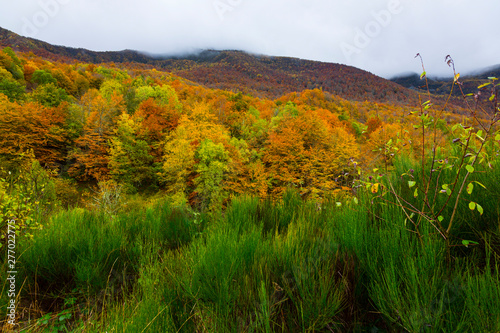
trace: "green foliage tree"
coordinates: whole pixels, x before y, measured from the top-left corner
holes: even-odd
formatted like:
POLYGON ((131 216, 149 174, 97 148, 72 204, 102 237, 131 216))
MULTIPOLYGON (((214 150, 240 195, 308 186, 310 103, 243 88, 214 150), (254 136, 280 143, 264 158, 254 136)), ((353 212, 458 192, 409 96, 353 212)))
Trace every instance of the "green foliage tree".
POLYGON ((110 160, 109 164, 111 177, 115 180, 126 185, 126 190, 133 191, 144 186, 155 182, 155 174, 152 163, 154 158, 150 153, 150 148, 147 142, 139 138, 140 124, 132 119, 128 114, 124 113, 119 117, 117 128, 114 135, 111 139, 110 146, 110 160))
POLYGON ((21 61, 17 56, 11 47, 5 47, 2 51, 9 56, 15 65, 20 66, 22 65, 21 61))
POLYGON ((38 86, 31 94, 31 99, 45 106, 50 107, 56 107, 60 105, 64 101, 69 101, 69 97, 64 89, 58 87, 53 83, 49 83, 38 86))
POLYGON ((288 101, 284 106, 280 106, 275 112, 275 116, 271 119, 271 128, 274 128, 278 126, 283 119, 290 118, 294 118, 298 116, 299 112, 294 102, 288 101))
POLYGON ((265 136, 268 132, 268 122, 264 119, 261 118, 259 110, 251 106, 242 121, 241 130, 242 137, 247 141, 255 145, 262 145, 265 136))
POLYGON ((35 70, 33 74, 32 75, 32 81, 37 84, 40 85, 48 84, 50 83, 57 84, 57 80, 53 77, 51 73, 45 70, 35 70))
POLYGON ((113 95, 116 94, 122 94, 123 86, 121 83, 116 80, 107 80, 102 83, 102 84, 99 90, 102 96, 108 100, 110 100, 113 95))
POLYGON ((19 101, 25 99, 25 86, 18 82, 14 80, 14 78, 10 72, 5 69, 0 67, 0 92, 8 97, 10 101, 19 101))
POLYGON ((10 47, 5 47, 0 54, 0 67, 3 67, 11 73, 14 79, 18 81, 24 85, 24 74, 22 68, 21 70, 22 65, 20 60, 14 52, 10 47))
POLYGON ((106 79, 115 79, 119 81, 124 81, 122 80, 130 79, 130 75, 127 72, 127 70, 121 70, 117 68, 109 68, 102 66, 98 66, 94 71, 102 76, 106 79))
POLYGON ((196 152, 195 156, 199 161, 196 167, 197 176, 194 181, 196 188, 196 192, 201 196, 201 201, 202 209, 208 209, 211 211, 215 211, 221 208, 224 201, 227 197, 227 194, 224 190, 224 183, 230 170, 230 166, 231 160, 228 153, 225 149, 222 143, 215 144, 212 140, 207 139, 202 141, 196 152))
POLYGON ((135 95, 139 103, 148 100, 146 99, 152 98, 156 100, 158 104, 163 105, 169 105, 167 104, 173 105, 177 107, 180 107, 178 98, 177 94, 173 88, 168 85, 164 85, 160 86, 142 86, 136 89, 135 95))

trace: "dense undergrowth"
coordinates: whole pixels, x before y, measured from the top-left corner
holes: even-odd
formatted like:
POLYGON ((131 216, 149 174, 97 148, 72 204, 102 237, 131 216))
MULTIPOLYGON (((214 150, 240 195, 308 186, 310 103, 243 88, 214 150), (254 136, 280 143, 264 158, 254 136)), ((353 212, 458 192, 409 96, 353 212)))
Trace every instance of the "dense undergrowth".
MULTIPOLYGON (((370 331, 375 332, 494 332, 500 330, 500 282, 499 269, 500 239, 498 201, 500 194, 500 170, 494 168, 474 175, 487 189, 476 193, 474 200, 484 206, 484 215, 472 211, 464 199, 458 207, 458 219, 446 242, 430 223, 423 223, 417 234, 400 207, 389 203, 392 193, 358 188, 357 197, 329 201, 320 205, 303 201, 294 189, 285 192, 282 201, 273 202, 247 196, 236 198, 225 211, 219 214, 199 214, 185 207, 174 207, 165 201, 113 215, 78 208, 61 212, 51 218, 43 229, 35 232, 33 238, 18 243, 19 299, 20 329, 29 332, 71 331, 78 332, 291 332, 313 331, 326 332, 370 331)), ((412 169, 419 175, 418 165, 399 159, 394 162, 395 172, 381 176, 380 187, 408 187, 405 177, 390 177, 412 169)), ((409 201, 415 200, 412 190, 401 196, 409 201)), ((2 269, 3 281, 7 270, 4 262, 2 269)))

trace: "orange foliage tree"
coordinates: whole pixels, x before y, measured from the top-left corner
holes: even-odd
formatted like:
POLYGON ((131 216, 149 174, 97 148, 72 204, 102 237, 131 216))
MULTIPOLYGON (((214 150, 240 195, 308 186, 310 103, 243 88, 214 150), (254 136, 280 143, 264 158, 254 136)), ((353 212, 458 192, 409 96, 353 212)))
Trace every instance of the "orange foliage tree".
POLYGON ((147 131, 145 134, 153 141, 158 141, 162 140, 165 134, 173 130, 177 127, 180 118, 180 114, 177 109, 158 104, 153 98, 149 98, 141 103, 134 115, 135 118, 142 118, 142 128, 147 131))
POLYGON ((313 112, 302 112, 298 115, 286 117, 281 120, 279 126, 272 130, 268 139, 263 160, 269 171, 273 186, 272 191, 274 195, 281 195, 286 187, 292 186, 297 188, 303 197, 318 198, 333 192, 339 186, 338 179, 349 167, 350 161, 357 159, 359 152, 354 137, 341 127, 333 127, 324 119, 313 112))
POLYGON ((122 96, 117 93, 113 93, 108 99, 93 91, 89 91, 83 99, 86 101, 82 110, 83 118, 86 118, 82 136, 75 141, 75 148, 71 154, 74 163, 68 171, 71 176, 83 181, 105 179, 109 177, 109 152, 108 141, 115 127, 119 115, 125 111, 125 105, 122 96))
POLYGON ((67 105, 62 105, 56 108, 48 108, 36 103, 28 103, 21 105, 15 102, 10 102, 5 95, 0 94, 0 154, 10 160, 15 160, 28 150, 33 150, 36 158, 40 161, 42 165, 53 165, 64 161, 66 157, 66 146, 68 143, 68 136, 65 128, 66 112, 67 105))

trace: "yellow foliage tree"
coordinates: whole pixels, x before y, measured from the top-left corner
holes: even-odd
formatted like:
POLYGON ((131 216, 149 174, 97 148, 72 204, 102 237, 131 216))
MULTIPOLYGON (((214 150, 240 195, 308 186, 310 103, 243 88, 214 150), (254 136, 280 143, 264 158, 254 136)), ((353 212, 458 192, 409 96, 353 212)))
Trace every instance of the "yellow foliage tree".
POLYGON ((220 143, 227 144, 229 141, 229 133, 222 125, 216 124, 216 117, 209 110, 208 105, 204 104, 197 104, 191 111, 189 115, 183 115, 179 121, 178 127, 166 137, 164 150, 165 154, 163 166, 163 169, 160 175, 166 186, 168 192, 176 203, 180 204, 187 201, 190 195, 193 191, 193 181, 196 175, 194 167, 196 163, 195 158, 195 154, 198 147, 203 140, 207 139, 211 140, 214 144, 220 143), (191 187, 190 191, 187 190, 191 187))

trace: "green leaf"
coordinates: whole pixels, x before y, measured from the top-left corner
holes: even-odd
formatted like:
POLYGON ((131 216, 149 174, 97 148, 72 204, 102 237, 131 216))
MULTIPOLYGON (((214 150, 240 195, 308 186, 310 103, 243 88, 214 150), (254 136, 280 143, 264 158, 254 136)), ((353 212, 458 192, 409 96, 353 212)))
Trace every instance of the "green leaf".
POLYGON ((409 188, 411 188, 416 185, 416 182, 414 181, 408 181, 409 188))
POLYGON ((418 196, 418 188, 416 188, 414 192, 414 197, 417 198, 418 196))
POLYGON ((491 82, 489 82, 484 84, 483 84, 479 86, 478 85, 478 89, 484 88, 485 87, 491 84, 491 82))
POLYGON ((66 321, 64 320, 69 319, 71 318, 71 314, 69 312, 68 314, 64 314, 60 316, 59 317, 59 321, 66 321))
POLYGON ((486 186, 481 183, 477 181, 475 181, 473 182, 479 185, 485 189, 486 189, 486 186))
POLYGON ((472 165, 466 165, 466 169, 469 173, 473 173, 475 169, 474 168, 472 165))
POLYGON ((489 99, 489 101, 493 101, 495 99, 496 95, 494 94, 492 94, 489 99))
POLYGON ((496 142, 497 141, 500 141, 500 134, 497 134, 495 137, 496 142))
POLYGON ((421 74, 420 79, 422 79, 426 76, 426 72, 425 71, 421 74))
POLYGON ((483 215, 484 211, 481 205, 480 205, 476 203, 476 207, 478 211, 480 214, 481 215, 483 215))
POLYGON ((476 203, 471 201, 469 204, 469 208, 470 210, 474 210, 476 207, 476 203))
POLYGON ((467 192, 469 195, 472 194, 472 193, 474 186, 472 182, 468 184, 467 188, 467 192))
POLYGON ((448 196, 451 196, 452 192, 448 185, 449 184, 443 184, 442 186, 443 190, 447 193, 448 196))
POLYGON ((462 240, 462 244, 467 247, 469 246, 467 245, 473 244, 478 245, 479 243, 474 241, 468 240, 462 240))
POLYGON ((439 222, 441 222, 445 219, 444 218, 443 216, 439 216, 438 219, 439 222))

